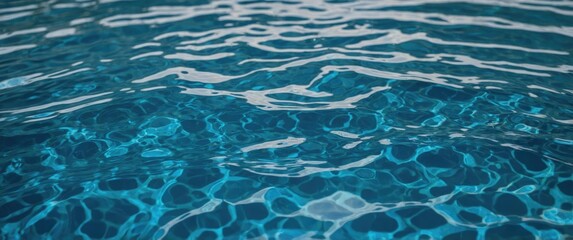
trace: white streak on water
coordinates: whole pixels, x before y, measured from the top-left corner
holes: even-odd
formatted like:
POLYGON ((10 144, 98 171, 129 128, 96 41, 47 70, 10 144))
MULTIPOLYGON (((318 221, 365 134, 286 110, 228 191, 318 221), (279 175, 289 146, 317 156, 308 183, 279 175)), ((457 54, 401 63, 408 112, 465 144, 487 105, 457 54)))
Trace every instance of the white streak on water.
POLYGON ((5 47, 0 47, 0 55, 8 54, 14 52, 21 50, 29 49, 33 48, 37 46, 36 44, 24 44, 26 45, 21 45, 5 47))
POLYGON ((301 144, 302 143, 307 139, 303 138, 287 137, 289 138, 265 142, 242 148, 241 147, 241 151, 246 153, 252 151, 264 149, 269 149, 284 148, 301 144))
POLYGON ((148 76, 144 78, 131 81, 134 83, 144 83, 164 78, 164 77, 172 75, 177 75, 177 78, 180 79, 194 82, 213 83, 219 83, 227 81, 237 77, 231 76, 227 76, 215 73, 198 71, 193 68, 181 67, 176 67, 174 68, 170 68, 161 72, 148 76))
POLYGON ((73 35, 76 33, 76 29, 74 28, 64 28, 66 29, 62 29, 54 31, 47 33, 45 37, 48 38, 52 38, 63 37, 73 35))
POLYGON ((140 54, 130 58, 129 60, 136 60, 142 58, 144 58, 152 56, 159 56, 163 55, 163 52, 161 51, 152 51, 154 52, 149 52, 140 54))
POLYGON ((48 29, 45 27, 39 27, 35 28, 22 30, 18 30, 13 32, 0 34, 0 40, 6 39, 14 36, 27 35, 27 34, 38 33, 46 31, 48 29))
POLYGON ((224 58, 234 56, 234 53, 219 53, 208 55, 196 55, 185 53, 176 53, 174 54, 165 55, 164 58, 167 59, 177 59, 187 61, 202 61, 215 60, 224 58))
POLYGON ((61 101, 53 102, 46 104, 30 107, 15 110, 1 111, 0 112, 0 113, 4 113, 17 114, 30 112, 47 109, 55 106, 66 105, 77 103, 90 99, 99 97, 111 94, 113 92, 106 92, 102 93, 90 95, 87 95, 70 99, 61 101))
POLYGON ((161 44, 160 43, 152 42, 146 42, 148 43, 144 43, 133 46, 132 49, 137 49, 147 47, 161 46, 161 44))

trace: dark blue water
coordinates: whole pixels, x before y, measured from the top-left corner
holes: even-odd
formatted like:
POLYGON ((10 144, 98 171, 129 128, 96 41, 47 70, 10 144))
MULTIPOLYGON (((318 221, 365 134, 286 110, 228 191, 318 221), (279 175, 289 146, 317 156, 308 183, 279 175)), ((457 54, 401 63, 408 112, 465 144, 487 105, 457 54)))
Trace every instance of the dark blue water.
POLYGON ((573 239, 573 1, 524 0, 348 1, 299 0, 280 1, 82 0, 2 0, 0 10, 0 239, 410 239, 573 239))

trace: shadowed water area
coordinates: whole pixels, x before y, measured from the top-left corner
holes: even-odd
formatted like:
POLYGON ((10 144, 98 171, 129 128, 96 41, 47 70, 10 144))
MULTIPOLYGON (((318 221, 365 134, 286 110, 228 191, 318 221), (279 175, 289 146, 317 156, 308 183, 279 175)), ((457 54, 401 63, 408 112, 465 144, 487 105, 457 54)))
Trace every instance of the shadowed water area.
POLYGON ((200 1, 162 0, 127 1, 115 0, 2 0, 0 10, 0 239, 429 239, 564 239, 573 237, 573 1, 536 0, 427 0, 336 1, 332 0, 247 1, 227 0, 200 1))

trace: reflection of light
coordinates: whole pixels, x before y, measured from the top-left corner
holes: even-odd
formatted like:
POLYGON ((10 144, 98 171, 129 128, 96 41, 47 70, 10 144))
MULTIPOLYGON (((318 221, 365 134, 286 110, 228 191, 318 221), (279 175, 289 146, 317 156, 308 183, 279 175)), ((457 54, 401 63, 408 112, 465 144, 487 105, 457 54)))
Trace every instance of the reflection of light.
POLYGON ((79 97, 66 100, 62 101, 53 102, 46 104, 31 107, 14 110, 5 111, 1 111, 0 113, 5 113, 16 114, 29 112, 46 109, 55 106, 63 105, 67 105, 77 103, 86 100, 110 94, 113 92, 104 92, 104 93, 89 95, 79 97))
POLYGON ((47 33, 45 36, 47 38, 54 38, 68 36, 72 35, 76 33, 76 29, 74 28, 64 28, 66 29, 61 29, 47 33))
POLYGON ((147 57, 152 56, 160 56, 164 53, 161 51, 154 51, 152 52, 151 52, 140 54, 130 58, 129 60, 134 60, 147 57))
MULTIPOLYGON (((355 108, 354 104, 378 92, 390 89, 390 86, 380 86, 372 87, 369 92, 362 94, 358 94, 339 101, 306 101, 278 100, 268 95, 286 93, 315 98, 320 98, 333 96, 331 93, 314 91, 307 89, 316 82, 321 80, 327 73, 335 71, 349 71, 356 72, 368 75, 392 79, 411 80, 412 76, 408 77, 399 74, 386 72, 355 66, 328 66, 322 68, 322 72, 307 85, 290 85, 279 88, 263 90, 249 90, 241 92, 234 92, 201 88, 189 88, 183 87, 182 93, 203 96, 231 96, 247 100, 249 104, 256 106, 264 110, 319 110, 334 109, 355 108)), ((188 69, 186 75, 181 74, 182 69, 188 68, 174 68, 133 82, 139 83, 159 79, 168 75, 176 74, 182 79, 190 79, 191 81, 204 82, 209 78, 201 76, 213 74, 213 78, 209 79, 211 83, 226 81, 230 80, 235 77, 224 76, 213 73, 198 72, 193 69, 188 69)), ((307 63, 296 63, 292 62, 274 69, 285 69, 294 65, 303 65, 307 63)))
MULTIPOLYGON (((27 85, 31 83, 47 79, 55 79, 73 75, 73 74, 86 71, 91 70, 91 68, 81 68, 71 71, 68 69, 63 70, 49 74, 45 75, 41 73, 37 73, 21 77, 17 77, 0 82, 0 90, 20 86, 27 85)), ((0 50, 1 52, 1 47, 0 50)))
POLYGON ((303 143, 306 139, 304 138, 299 138, 289 137, 285 139, 284 139, 266 142, 242 148, 241 151, 246 153, 247 152, 263 149, 272 149, 289 147, 303 143))
POLYGON ((208 55, 195 55, 184 53, 178 53, 174 54, 170 54, 163 57, 166 59, 176 59, 188 61, 200 61, 215 60, 225 58, 227 57, 234 56, 234 53, 219 53, 208 55))
MULTIPOLYGON (((110 102, 114 99, 111 98, 105 98, 107 99, 103 99, 96 101, 78 105, 76 106, 60 110, 55 111, 53 111, 61 114, 65 113, 69 113, 86 107, 95 105, 110 102)), ((58 115, 54 115, 52 116, 44 118, 34 119, 24 121, 24 123, 34 122, 44 120, 54 117, 58 115)))
POLYGON ((343 165, 335 167, 319 166, 315 165, 324 164, 323 162, 300 160, 293 160, 295 163, 287 164, 283 164, 278 160, 275 162, 261 162, 251 161, 249 166, 242 165, 238 163, 230 161, 220 163, 220 166, 235 166, 243 168, 245 170, 258 175, 262 175, 280 177, 302 177, 318 173, 325 172, 342 171, 365 166, 373 162, 377 159, 381 157, 381 155, 371 155, 362 159, 343 165), (274 172, 262 171, 270 169, 278 170, 274 172))
POLYGON ((16 51, 28 49, 36 47, 38 45, 32 44, 26 44, 24 45, 20 45, 5 47, 0 47, 0 55, 11 53, 16 51))
POLYGON ((132 81, 134 83, 143 83, 163 78, 167 76, 173 75, 177 75, 178 79, 196 82, 211 83, 218 83, 228 81, 236 77, 231 76, 227 76, 215 73, 209 72, 204 72, 198 71, 192 68, 180 67, 174 67, 176 68, 171 68, 155 74, 145 77, 145 78, 132 81))
POLYGON ((16 31, 9 33, 0 34, 0 40, 6 39, 15 36, 24 35, 34 33, 44 32, 48 29, 44 27, 39 27, 37 28, 21 30, 16 31))
POLYGON ((70 22, 70 26, 74 26, 90 22, 94 21, 94 18, 89 17, 87 18, 83 18, 75 19, 71 21, 70 22))

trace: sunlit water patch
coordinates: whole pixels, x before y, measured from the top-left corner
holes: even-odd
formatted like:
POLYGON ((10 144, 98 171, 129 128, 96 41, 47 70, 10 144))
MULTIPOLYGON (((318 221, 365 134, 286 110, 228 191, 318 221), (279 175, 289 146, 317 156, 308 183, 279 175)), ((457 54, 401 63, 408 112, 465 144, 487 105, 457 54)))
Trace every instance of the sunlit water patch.
POLYGON ((573 235, 573 1, 510 0, 438 1, 338 1, 310 0, 268 1, 90 0, 10 1, 0 2, 0 230, 2 239, 400 239, 572 239, 573 235))

